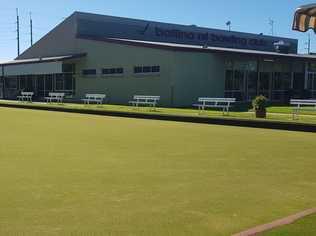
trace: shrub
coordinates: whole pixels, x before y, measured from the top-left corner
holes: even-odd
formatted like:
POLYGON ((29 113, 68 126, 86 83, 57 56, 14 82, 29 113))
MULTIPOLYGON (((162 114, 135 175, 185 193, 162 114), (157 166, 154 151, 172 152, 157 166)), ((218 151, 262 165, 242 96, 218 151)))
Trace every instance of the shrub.
POLYGON ((267 106, 267 98, 265 96, 261 95, 259 96, 258 96, 252 101, 253 109, 256 110, 265 110, 267 106))

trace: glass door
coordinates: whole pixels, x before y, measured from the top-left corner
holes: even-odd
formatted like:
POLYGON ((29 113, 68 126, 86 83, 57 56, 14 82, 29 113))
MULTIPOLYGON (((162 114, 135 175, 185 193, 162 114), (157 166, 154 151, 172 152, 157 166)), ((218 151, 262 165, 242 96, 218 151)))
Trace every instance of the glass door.
POLYGON ((226 71, 225 90, 225 97, 228 97, 235 98, 239 101, 242 101, 244 98, 244 91, 245 71, 237 70, 228 70, 226 71))
POLYGON ((0 98, 1 100, 4 96, 3 89, 4 91, 4 86, 3 79, 0 78, 0 98))
POLYGON ((260 72, 259 77, 259 84, 258 95, 263 95, 269 99, 271 99, 271 84, 273 73, 269 72, 260 72))
POLYGON ((289 92, 291 84, 291 73, 283 72, 275 72, 273 78, 272 83, 272 87, 271 100, 274 101, 284 102, 288 101, 289 97, 289 92))
POLYGON ((258 89, 258 73, 253 71, 248 71, 247 74, 246 78, 247 86, 247 100, 250 101, 256 97, 258 89))
POLYGON ((308 89, 310 92, 311 98, 316 98, 316 72, 309 72, 308 77, 308 82, 307 87, 308 85, 308 89))

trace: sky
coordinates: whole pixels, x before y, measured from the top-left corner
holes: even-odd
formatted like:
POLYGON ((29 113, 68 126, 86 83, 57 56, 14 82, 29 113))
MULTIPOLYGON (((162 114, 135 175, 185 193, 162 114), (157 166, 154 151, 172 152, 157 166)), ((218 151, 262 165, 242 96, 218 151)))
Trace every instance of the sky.
MULTIPOLYGON (((267 35, 271 35, 271 27, 269 23, 269 19, 274 20, 274 35, 299 39, 299 53, 306 53, 306 43, 308 39, 308 33, 304 33, 296 32, 291 29, 294 11, 298 6, 316 2, 316 0, 312 1, 304 0, 154 0, 48 0, 0 0, 0 61, 5 61, 14 59, 17 55, 16 28, 16 8, 19 8, 20 22, 20 43, 22 52, 30 46, 29 15, 31 11, 33 22, 33 37, 34 43, 52 29, 64 19, 75 11, 79 11, 118 16, 180 24, 194 25, 212 28, 227 29, 226 22, 232 21, 232 31, 237 31, 253 33, 262 33, 267 35)), ((310 32, 312 51, 316 52, 316 36, 312 30, 310 32)))

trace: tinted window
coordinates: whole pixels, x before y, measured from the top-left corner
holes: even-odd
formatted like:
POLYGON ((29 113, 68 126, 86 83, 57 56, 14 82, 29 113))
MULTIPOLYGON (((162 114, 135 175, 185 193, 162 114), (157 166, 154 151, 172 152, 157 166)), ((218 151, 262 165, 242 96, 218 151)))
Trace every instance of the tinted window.
POLYGON ((160 66, 152 66, 152 72, 155 73, 160 72, 160 66))
POLYGON ((123 74, 124 70, 123 68, 106 68, 102 69, 102 74, 106 75, 115 74, 123 74))
POLYGON ((96 75, 96 69, 84 69, 83 71, 82 69, 82 74, 85 75, 96 75))
POLYGON ((160 66, 138 66, 134 67, 134 73, 156 73, 160 72, 160 66))
POLYGON ((134 73, 142 73, 143 72, 142 67, 134 67, 134 73))

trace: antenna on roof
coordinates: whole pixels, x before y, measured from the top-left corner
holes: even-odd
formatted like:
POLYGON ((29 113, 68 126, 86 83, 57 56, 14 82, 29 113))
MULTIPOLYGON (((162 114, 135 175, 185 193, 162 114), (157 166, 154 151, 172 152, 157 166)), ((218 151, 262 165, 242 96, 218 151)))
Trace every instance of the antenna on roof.
POLYGON ((273 19, 269 18, 269 24, 271 28, 270 27, 271 33, 271 35, 274 36, 274 25, 275 21, 273 19))
POLYGON ((226 27, 227 26, 229 31, 231 31, 231 21, 227 21, 226 23, 226 27))

